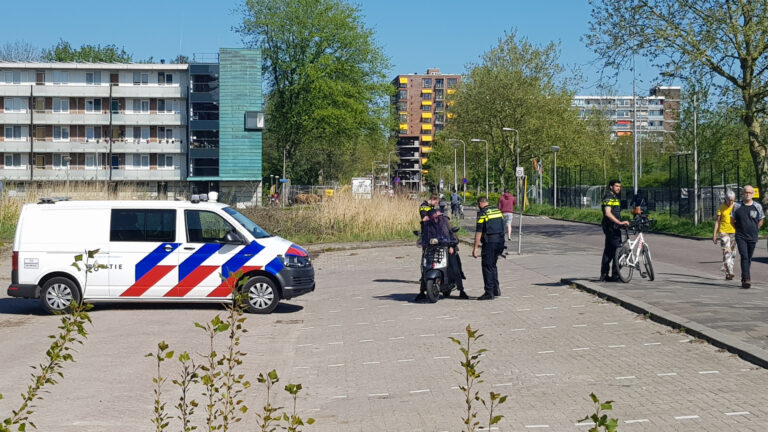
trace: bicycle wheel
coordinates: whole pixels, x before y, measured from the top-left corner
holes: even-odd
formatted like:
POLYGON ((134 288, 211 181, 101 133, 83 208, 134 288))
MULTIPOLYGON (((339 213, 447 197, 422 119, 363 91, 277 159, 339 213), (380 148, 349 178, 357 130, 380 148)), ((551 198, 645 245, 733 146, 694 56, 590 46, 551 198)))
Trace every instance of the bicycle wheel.
POLYGON ((631 251, 626 245, 626 244, 616 250, 614 260, 615 258, 615 264, 618 269, 618 275, 617 275, 622 282, 627 283, 632 279, 633 271, 634 267, 628 264, 628 260, 631 256, 631 251))
POLYGON ((644 244, 642 248, 641 255, 643 262, 649 281, 654 281, 655 277, 654 271, 652 263, 651 255, 647 245, 644 244))

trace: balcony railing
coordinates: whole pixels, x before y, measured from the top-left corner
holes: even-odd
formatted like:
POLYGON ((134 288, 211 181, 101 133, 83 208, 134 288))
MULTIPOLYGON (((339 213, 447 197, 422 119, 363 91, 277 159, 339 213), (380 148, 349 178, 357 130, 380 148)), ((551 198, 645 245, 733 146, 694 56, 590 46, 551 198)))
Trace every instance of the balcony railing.
POLYGON ((112 169, 112 180, 137 180, 154 181, 163 180, 161 181, 185 180, 182 176, 181 169, 176 168, 174 169, 112 169))

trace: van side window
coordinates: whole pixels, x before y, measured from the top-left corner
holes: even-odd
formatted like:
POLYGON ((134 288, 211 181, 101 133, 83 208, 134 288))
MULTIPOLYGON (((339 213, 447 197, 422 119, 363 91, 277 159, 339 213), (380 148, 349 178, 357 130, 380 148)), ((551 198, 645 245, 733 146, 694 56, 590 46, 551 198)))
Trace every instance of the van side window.
POLYGON ((187 229, 187 238, 189 243, 220 243, 225 242, 226 233, 230 231, 236 231, 232 225, 219 215, 213 212, 196 210, 185 210, 185 218, 187 229))
POLYGON ((168 210, 129 209, 113 209, 111 215, 110 241, 121 242, 174 242, 176 235, 176 210, 168 210))

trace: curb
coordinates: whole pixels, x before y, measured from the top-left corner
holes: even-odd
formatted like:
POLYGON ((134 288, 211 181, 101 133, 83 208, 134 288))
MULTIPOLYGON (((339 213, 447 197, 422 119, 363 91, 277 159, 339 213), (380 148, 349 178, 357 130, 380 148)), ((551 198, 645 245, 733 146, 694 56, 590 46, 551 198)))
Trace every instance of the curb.
POLYGON ((366 242, 360 243, 356 242, 340 243, 323 243, 310 244, 305 247, 309 253, 316 254, 325 252, 336 251, 342 251, 360 249, 368 249, 386 247, 404 246, 415 245, 416 238, 412 241, 399 240, 377 241, 366 242))
POLYGON ((659 308, 620 293, 612 289, 603 287, 589 281, 578 279, 562 278, 561 283, 571 285, 581 290, 612 302, 633 312, 644 315, 650 315, 651 320, 675 329, 684 329, 685 333, 692 336, 706 341, 716 347, 737 355, 744 360, 768 370, 768 351, 759 348, 744 342, 734 337, 726 335, 709 327, 665 311, 659 308))
MULTIPOLYGON (((650 233, 657 235, 661 235, 679 238, 693 240, 701 241, 712 240, 708 237, 699 237, 677 234, 651 230, 650 233)), ((529 214, 524 214, 525 216, 534 217, 541 217, 550 219, 554 220, 591 225, 600 227, 600 224, 590 222, 574 220, 558 218, 550 216, 543 215, 529 214)))

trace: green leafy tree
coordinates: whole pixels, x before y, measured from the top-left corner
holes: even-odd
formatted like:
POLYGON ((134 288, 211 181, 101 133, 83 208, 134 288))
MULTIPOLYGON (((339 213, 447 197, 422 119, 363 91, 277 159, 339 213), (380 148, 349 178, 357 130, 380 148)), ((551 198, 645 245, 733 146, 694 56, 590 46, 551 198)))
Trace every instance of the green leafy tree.
MULTIPOLYGON (((740 108, 739 118, 748 131, 746 139, 755 170, 756 183, 763 189, 768 185, 768 143, 761 127, 765 121, 768 93, 768 3, 761 0, 727 0, 702 2, 693 0, 637 0, 630 2, 620 2, 605 0, 590 0, 592 11, 590 33, 586 35, 586 43, 603 59, 606 69, 627 67, 634 52, 651 59, 664 75, 689 81, 698 80, 719 90, 740 108)), ((768 194, 761 196, 763 204, 768 205, 768 194)))
MULTIPOLYGON (((567 73, 559 61, 559 47, 553 42, 539 47, 512 31, 500 39, 498 45, 482 55, 479 64, 470 64, 468 73, 457 92, 450 97, 446 129, 441 133, 430 163, 453 166, 453 147, 444 144, 446 138, 462 138, 467 144, 467 172, 478 183, 485 183, 485 144, 470 142, 472 138, 488 140, 489 165, 503 185, 514 184, 517 149, 513 148, 519 141, 520 163, 529 175, 533 174, 529 159, 549 154, 551 145, 559 145, 562 149, 557 163, 587 164, 596 168, 601 167, 602 149, 608 144, 609 132, 602 120, 597 118, 585 121, 579 117, 579 111, 571 107, 573 92, 569 89, 575 82, 576 76, 567 73), (513 128, 519 132, 504 132, 502 128, 513 128)), ((439 170, 430 170, 430 176, 439 170)))
POLYGON ((266 129, 264 139, 265 172, 282 172, 284 154, 288 173, 294 183, 314 183, 322 174, 325 179, 347 179, 353 175, 369 172, 371 160, 368 155, 386 153, 386 132, 388 128, 388 95, 394 90, 387 82, 384 73, 389 67, 389 61, 374 40, 372 31, 364 26, 359 8, 339 0, 247 0, 242 8, 243 21, 237 30, 249 46, 261 48, 266 89, 266 129))
MULTIPOLYGON (((44 61, 57 62, 73 62, 84 63, 95 62, 118 63, 129 63, 134 62, 133 56, 129 53, 113 44, 105 45, 91 45, 85 44, 78 48, 73 48, 69 42, 60 39, 56 45, 49 49, 43 51, 42 58, 44 61)), ((143 62, 152 62, 151 58, 143 62)))

